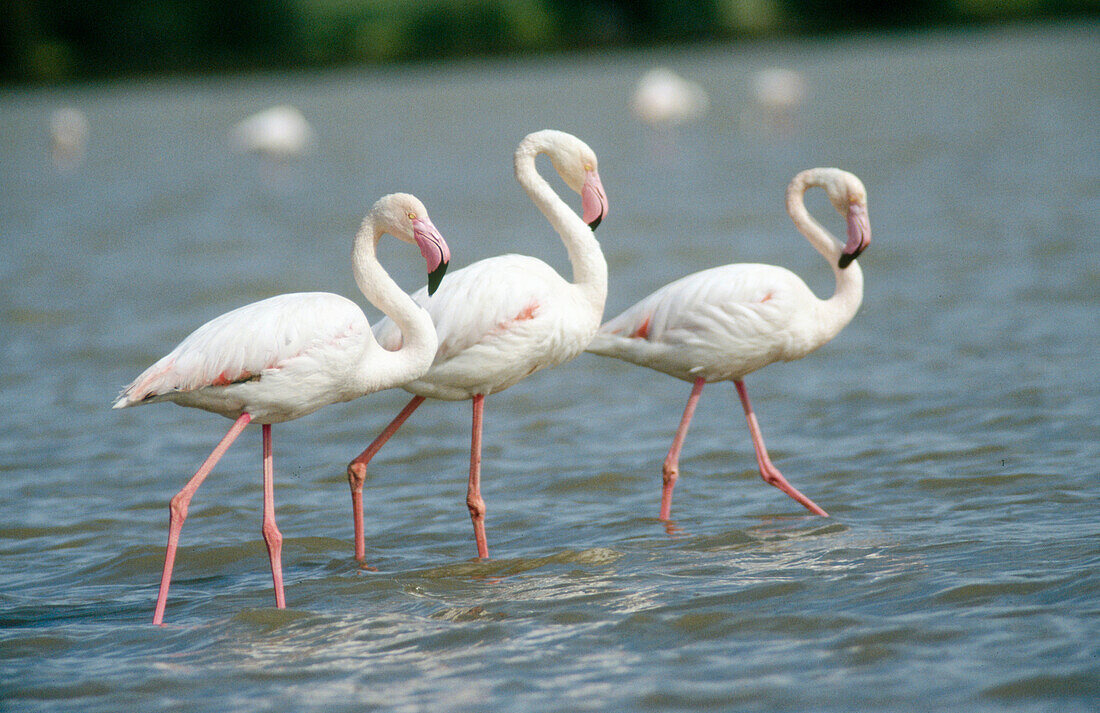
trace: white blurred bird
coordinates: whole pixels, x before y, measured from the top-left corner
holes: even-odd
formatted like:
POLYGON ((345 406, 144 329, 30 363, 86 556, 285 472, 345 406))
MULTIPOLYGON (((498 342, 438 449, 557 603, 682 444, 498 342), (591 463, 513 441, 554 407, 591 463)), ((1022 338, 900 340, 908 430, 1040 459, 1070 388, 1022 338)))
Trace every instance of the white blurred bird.
POLYGON ((793 124, 798 111, 808 94, 808 85, 801 73, 787 68, 773 67, 757 71, 751 78, 751 94, 754 105, 762 120, 772 126, 786 128, 793 124))
POLYGON ((298 109, 290 105, 279 105, 257 113, 237 123, 233 128, 230 135, 230 145, 236 151, 257 153, 275 158, 284 159, 300 155, 308 149, 314 141, 314 132, 306 119, 298 109))
POLYGON ((641 121, 653 127, 681 125, 697 119, 704 115, 709 106, 709 99, 705 90, 698 84, 685 79, 670 69, 663 67, 657 67, 646 73, 638 82, 631 103, 632 110, 641 121))
POLYGON ((82 162, 86 151, 89 132, 89 123, 84 113, 74 107, 61 107, 53 112, 50 119, 49 132, 51 158, 56 168, 63 171, 74 169, 82 162))

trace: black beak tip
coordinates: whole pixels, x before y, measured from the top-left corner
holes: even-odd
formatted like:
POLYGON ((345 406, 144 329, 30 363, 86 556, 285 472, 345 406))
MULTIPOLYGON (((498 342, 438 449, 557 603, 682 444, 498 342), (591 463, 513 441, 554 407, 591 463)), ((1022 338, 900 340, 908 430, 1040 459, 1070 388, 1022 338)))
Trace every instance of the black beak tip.
POLYGON ((851 254, 843 253, 839 259, 838 266, 841 269, 845 269, 858 257, 862 250, 858 250, 851 254))
POLYGON ((595 218, 589 225, 591 230, 595 231, 602 221, 603 215, 601 214, 595 218))
POLYGON ((433 295, 440 284, 446 272, 448 266, 448 262, 442 262, 437 268, 428 274, 427 292, 429 296, 433 295))

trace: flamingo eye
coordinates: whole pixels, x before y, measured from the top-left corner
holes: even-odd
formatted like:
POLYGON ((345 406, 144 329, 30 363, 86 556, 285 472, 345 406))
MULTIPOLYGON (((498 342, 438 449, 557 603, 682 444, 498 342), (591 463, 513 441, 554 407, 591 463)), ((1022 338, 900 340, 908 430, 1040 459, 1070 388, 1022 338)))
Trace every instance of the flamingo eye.
POLYGON ((589 162, 585 162, 583 166, 584 170, 587 172, 591 172, 593 169, 593 164, 589 162))
POLYGON ((417 215, 413 212, 409 212, 408 211, 407 216, 410 220, 415 220, 417 215))

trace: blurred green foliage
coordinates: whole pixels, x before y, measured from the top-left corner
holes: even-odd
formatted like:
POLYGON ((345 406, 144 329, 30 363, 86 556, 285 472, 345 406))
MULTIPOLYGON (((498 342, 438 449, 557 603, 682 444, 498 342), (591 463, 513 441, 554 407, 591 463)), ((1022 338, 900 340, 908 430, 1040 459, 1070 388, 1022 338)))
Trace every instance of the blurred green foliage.
POLYGON ((51 82, 119 75, 317 66, 356 62, 412 61, 588 47, 630 46, 704 40, 894 28, 903 29, 1017 19, 1100 15, 1100 0, 702 0, 232 0, 7 0, 0 4, 0 80, 8 82, 51 82))

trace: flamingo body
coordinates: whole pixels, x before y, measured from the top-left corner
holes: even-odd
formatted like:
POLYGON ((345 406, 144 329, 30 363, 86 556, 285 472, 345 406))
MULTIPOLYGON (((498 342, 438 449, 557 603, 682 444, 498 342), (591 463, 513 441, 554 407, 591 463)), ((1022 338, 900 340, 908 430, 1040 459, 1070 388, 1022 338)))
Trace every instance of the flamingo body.
POLYGON ((296 107, 289 105, 278 105, 252 115, 238 122, 233 128, 230 135, 230 143, 237 152, 251 152, 281 158, 287 158, 304 153, 314 142, 314 131, 306 119, 296 107))
POLYGON ((771 363, 802 358, 823 344, 821 322, 817 315, 821 303, 801 279, 785 268, 761 264, 730 264, 694 273, 664 286, 603 325, 587 350, 642 365, 692 383, 701 377, 706 383, 738 379, 771 363))
POLYGON ((796 109, 805 99, 808 94, 806 81, 798 71, 780 67, 772 67, 757 71, 752 78, 751 84, 753 97, 758 105, 778 116, 796 109))
POLYGON ((295 293, 279 295, 241 307, 207 322, 134 380, 115 404, 115 408, 165 400, 234 418, 247 411, 255 423, 276 423, 299 418, 329 404, 349 400, 374 389, 357 379, 358 366, 381 349, 370 335, 370 326, 361 308, 351 300, 331 293, 295 293))
POLYGON ((56 167, 63 170, 73 169, 81 163, 86 151, 89 134, 89 123, 85 113, 74 107, 61 107, 51 114, 49 129, 51 156, 56 167))
MULTIPOLYGON (((452 273, 431 298, 423 288, 412 297, 430 313, 440 342, 432 365, 426 374, 401 386, 405 390, 421 396, 444 400, 463 400, 502 391, 539 370, 567 362, 582 353, 598 329, 600 317, 555 270, 541 260, 527 256, 511 254, 485 259, 452 273)), ((381 346, 394 349, 400 345, 400 333, 393 321, 384 319, 375 326, 375 333, 381 346)))
POLYGON ((699 84, 685 79, 670 69, 663 67, 657 67, 647 72, 638 82, 631 100, 632 109, 637 117, 649 126, 674 126, 691 122, 705 114, 710 102, 706 92, 699 84))

